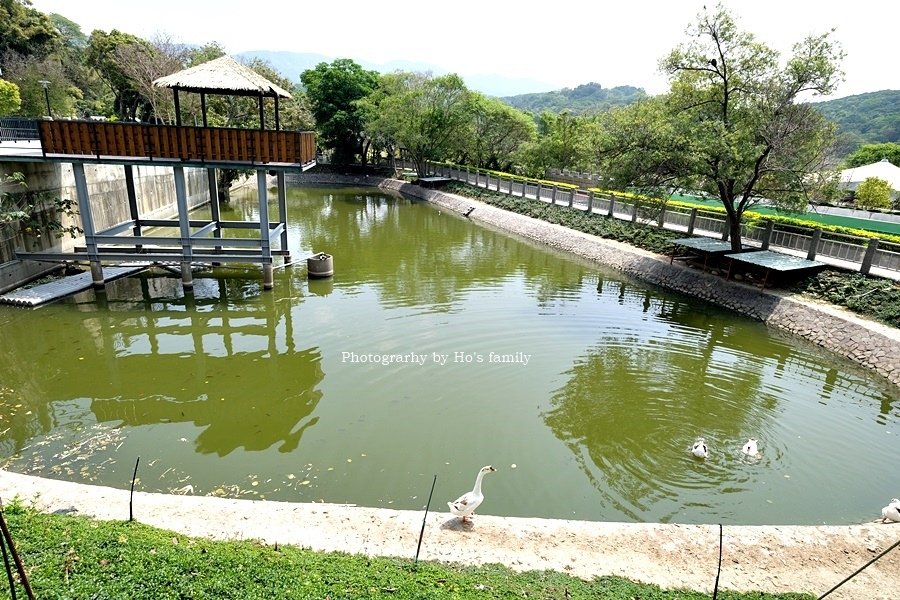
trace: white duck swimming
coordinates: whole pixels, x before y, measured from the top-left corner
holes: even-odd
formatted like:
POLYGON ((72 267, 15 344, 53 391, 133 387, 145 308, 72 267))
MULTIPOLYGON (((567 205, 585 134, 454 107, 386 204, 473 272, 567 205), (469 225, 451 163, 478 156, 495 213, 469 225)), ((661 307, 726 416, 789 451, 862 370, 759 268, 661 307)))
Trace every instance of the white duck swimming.
POLYGON ((758 448, 758 441, 754 438, 749 438, 748 440, 742 448, 742 453, 749 457, 755 457, 759 455, 758 448))
POLYGON ((691 451, 693 455, 699 458, 707 458, 709 453, 704 438, 698 438, 692 447, 691 451))
POLYGON ((900 522, 900 499, 893 498, 889 504, 881 510, 882 518, 882 522, 885 523, 888 521, 896 522, 900 522))
POLYGON ((466 493, 456 500, 448 503, 451 514, 462 518, 464 524, 472 516, 474 512, 483 501, 484 497, 481 488, 484 475, 488 473, 496 472, 495 468, 491 466, 484 466, 479 472, 476 478, 474 487, 472 491, 466 493))

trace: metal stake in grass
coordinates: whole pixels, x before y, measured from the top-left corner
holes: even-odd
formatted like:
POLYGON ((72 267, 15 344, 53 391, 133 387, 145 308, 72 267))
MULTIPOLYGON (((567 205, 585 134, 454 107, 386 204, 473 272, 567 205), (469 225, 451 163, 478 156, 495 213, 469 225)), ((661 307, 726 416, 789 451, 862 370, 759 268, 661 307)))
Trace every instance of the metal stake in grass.
POLYGON ((131 485, 130 497, 129 502, 129 522, 133 522, 133 498, 135 482, 139 463, 141 457, 137 457, 132 480, 131 485))
POLYGON ((0 535, 0 549, 2 552, 4 564, 8 579, 11 600, 17 600, 17 597, 14 580, 5 541, 0 535))
POLYGON ((423 539, 424 531, 426 524, 427 516, 436 482, 436 475, 435 473, 429 496, 426 505, 425 513, 423 517, 423 521, 418 541, 417 550, 415 558, 414 564, 417 564, 423 539))
POLYGON ((8 549, 14 560, 19 577, 23 587, 29 600, 35 600, 34 594, 30 586, 24 566, 17 552, 3 514, 2 505, 2 500, 0 500, 0 530, 8 549))
POLYGON ((721 523, 719 525, 719 551, 717 572, 715 580, 713 595, 713 600, 717 600, 718 596, 719 583, 721 570, 722 561, 723 543, 723 527, 721 523))

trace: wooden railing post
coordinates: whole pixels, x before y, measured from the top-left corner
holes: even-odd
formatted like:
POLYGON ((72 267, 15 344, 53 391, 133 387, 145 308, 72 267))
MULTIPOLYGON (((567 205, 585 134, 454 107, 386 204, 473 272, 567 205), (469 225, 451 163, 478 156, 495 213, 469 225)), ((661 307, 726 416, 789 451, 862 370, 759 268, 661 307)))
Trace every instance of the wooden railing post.
POLYGON ((774 229, 775 222, 773 220, 769 220, 767 223, 766 229, 763 236, 761 247, 762 250, 768 250, 771 240, 774 229))
POLYGON ((639 208, 639 203, 636 199, 634 202, 631 218, 631 220, 633 223, 637 221, 638 212, 639 208))
POLYGON ((593 208, 594 194, 592 190, 588 190, 588 192, 587 213, 591 214, 593 212, 593 208))
POLYGON ((815 228, 813 232, 808 249, 807 260, 815 260, 818 244, 820 240, 822 231, 820 228, 815 228))
POLYGON ((874 238, 869 241, 860 269, 860 273, 865 274, 869 274, 879 244, 879 240, 874 238))
POLYGON ((608 217, 613 217, 614 215, 614 211, 616 200, 614 196, 610 196, 609 198, 609 202, 610 202, 607 214, 608 217))
POLYGON ((694 230, 695 225, 698 214, 698 208, 692 208, 690 212, 689 220, 687 228, 687 235, 692 235, 694 230))
POLYGON ((574 187, 573 189, 571 189, 569 198, 568 205, 569 208, 573 207, 576 190, 574 187))

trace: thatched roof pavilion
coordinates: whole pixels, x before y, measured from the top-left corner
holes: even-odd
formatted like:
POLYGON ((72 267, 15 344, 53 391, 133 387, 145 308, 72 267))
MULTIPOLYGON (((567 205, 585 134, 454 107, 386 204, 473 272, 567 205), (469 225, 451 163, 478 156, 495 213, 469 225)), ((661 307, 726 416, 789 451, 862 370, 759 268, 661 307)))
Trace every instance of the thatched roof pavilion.
POLYGON ((178 94, 179 90, 200 94, 203 126, 207 127, 206 102, 206 94, 245 96, 253 96, 259 98, 260 129, 264 129, 263 97, 273 97, 275 101, 275 129, 279 130, 279 98, 292 98, 291 94, 234 59, 227 55, 152 81, 155 87, 173 88, 177 125, 181 125, 180 107, 178 94))

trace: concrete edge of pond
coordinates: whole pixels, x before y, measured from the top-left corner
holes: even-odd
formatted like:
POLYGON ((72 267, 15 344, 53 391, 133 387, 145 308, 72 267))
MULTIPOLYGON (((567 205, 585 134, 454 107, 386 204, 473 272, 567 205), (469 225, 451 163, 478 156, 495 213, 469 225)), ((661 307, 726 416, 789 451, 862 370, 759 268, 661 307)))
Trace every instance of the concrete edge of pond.
POLYGON ((792 333, 846 358, 880 375, 896 386, 900 386, 900 330, 858 316, 840 307, 804 299, 774 290, 762 290, 750 284, 732 281, 676 263, 670 264, 668 258, 622 243, 605 239, 500 209, 473 199, 426 188, 399 180, 376 177, 306 173, 295 178, 294 182, 304 184, 336 184, 374 186, 398 192, 438 205, 462 215, 475 206, 468 218, 607 266, 641 280, 713 303, 762 321, 770 326, 792 333))
MULTIPOLYGON (((617 575, 667 588, 686 588, 711 593, 715 581, 719 547, 718 525, 638 524, 507 517, 478 515, 473 526, 464 526, 447 512, 428 512, 420 559, 471 565, 500 563, 516 570, 555 570, 588 579, 596 576, 617 575)), ((425 511, 394 510, 331 504, 278 502, 135 492, 134 511, 136 521, 189 536, 226 540, 256 540, 268 544, 293 545, 318 550, 413 559, 425 511)), ((874 523, 846 526, 724 526, 720 588, 748 591, 823 593, 896 541, 900 525, 874 523)), ((0 493, 7 505, 14 496, 42 511, 74 514, 102 520, 127 521, 129 510, 129 491, 41 478, 0 470, 0 493)), ((900 598, 900 551, 885 556, 831 596, 835 598, 900 598)), ((435 508, 441 510, 444 503, 436 501, 435 508)))

